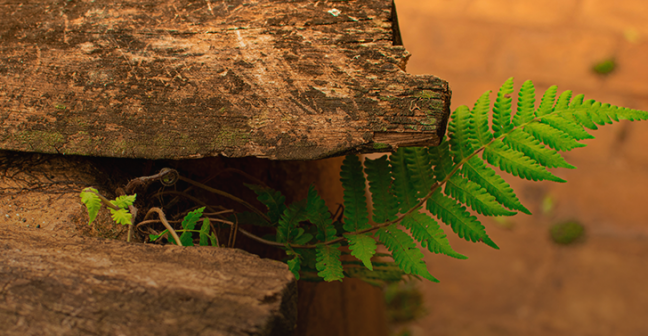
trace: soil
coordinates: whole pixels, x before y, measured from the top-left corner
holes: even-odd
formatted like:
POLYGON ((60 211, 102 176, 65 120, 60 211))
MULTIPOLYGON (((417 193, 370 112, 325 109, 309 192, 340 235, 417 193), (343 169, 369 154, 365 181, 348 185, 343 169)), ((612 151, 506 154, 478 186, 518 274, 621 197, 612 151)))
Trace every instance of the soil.
MULTIPOLYGON (((545 182, 537 183, 507 178, 533 216, 519 214, 504 221, 484 220, 487 232, 501 248, 498 252, 482 244, 474 244, 458 239, 448 230, 453 248, 469 257, 465 262, 438 255, 426 256, 429 270, 441 283, 422 283, 428 314, 413 327, 413 335, 648 335, 648 293, 645 286, 648 276, 648 211, 645 192, 648 187, 648 122, 623 122, 592 132, 596 139, 586 141, 587 146, 565 154, 567 161, 579 169, 553 171, 568 182, 564 184, 545 182), (575 244, 564 246, 555 244, 548 234, 552 225, 574 219, 585 227, 585 238, 575 244)), ((648 110, 648 14, 644 1, 632 0, 611 2, 602 0, 532 1, 498 0, 396 0, 404 46, 413 53, 406 70, 415 74, 434 74, 448 81, 453 91, 452 110, 461 105, 471 105, 486 90, 496 91, 507 78, 515 77, 517 89, 528 78, 536 84, 537 102, 548 85, 558 85, 559 91, 570 89, 591 99, 636 109, 648 110), (617 67, 606 76, 592 71, 595 65, 613 58, 617 67)))

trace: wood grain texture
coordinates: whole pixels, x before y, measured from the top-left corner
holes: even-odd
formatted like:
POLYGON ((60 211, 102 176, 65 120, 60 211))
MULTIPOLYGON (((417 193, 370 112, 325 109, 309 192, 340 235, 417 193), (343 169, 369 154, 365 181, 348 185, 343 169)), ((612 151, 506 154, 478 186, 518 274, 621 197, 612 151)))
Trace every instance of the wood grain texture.
POLYGON ((29 229, 0 221, 0 228, 3 233, 0 240, 0 322, 3 326, 2 335, 284 335, 288 335, 295 325, 297 287, 294 277, 283 263, 261 258, 236 249, 131 244, 120 241, 83 237, 42 229, 29 229))
POLYGON ((354 152, 388 151, 398 146, 436 145, 444 132, 449 112, 450 93, 447 82, 433 76, 414 76, 404 72, 409 53, 399 43, 391 0, 309 1, 238 0, 214 1, 168 0, 109 1, 49 0, 27 2, 0 0, 0 149, 38 152, 156 159, 171 158, 176 159, 223 155, 234 157, 254 156, 275 159, 314 159, 354 152))

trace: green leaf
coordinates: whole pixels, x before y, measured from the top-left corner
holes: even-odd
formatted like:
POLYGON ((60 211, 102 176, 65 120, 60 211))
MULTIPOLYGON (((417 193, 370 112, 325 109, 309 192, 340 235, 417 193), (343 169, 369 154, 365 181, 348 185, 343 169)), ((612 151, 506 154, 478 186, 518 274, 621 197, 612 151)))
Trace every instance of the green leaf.
POLYGON ((538 108, 535 114, 538 118, 539 117, 546 115, 553 112, 553 107, 555 102, 557 91, 557 86, 553 85, 546 90, 541 100, 540 106, 538 108))
POLYGON ((466 179, 455 173, 447 182, 444 190, 445 194, 450 196, 459 201, 466 204, 478 213, 489 216, 511 216, 517 213, 506 210, 498 203, 493 195, 476 183, 466 179))
POLYGON ((445 224, 450 225, 453 230, 459 237, 469 241, 476 242, 481 241, 496 249, 500 249, 488 236, 485 231, 484 226, 462 206, 455 201, 445 196, 438 190, 427 202, 427 209, 438 218, 442 220, 445 224))
POLYGON ((439 281, 430 274, 424 261, 423 260, 424 255, 416 246, 412 238, 407 234, 396 227, 396 225, 392 225, 387 227, 379 229, 376 233, 376 235, 381 243, 382 242, 392 253, 394 260, 405 273, 421 276, 433 282, 437 282, 439 281))
POLYGON ((218 239, 214 232, 213 231, 209 237, 210 241, 212 246, 219 247, 218 239))
POLYGON ((392 190, 392 182, 391 171, 387 156, 383 156, 374 160, 366 158, 364 163, 370 190, 372 196, 373 208, 373 219, 375 223, 380 223, 396 219, 399 208, 397 199, 392 190))
POLYGON ((443 140, 438 146, 434 147, 429 147, 428 150, 430 159, 430 163, 434 166, 434 174, 437 181, 442 181, 453 169, 453 164, 452 159, 450 153, 449 144, 447 140, 443 140))
POLYGON ((551 168, 561 167, 564 168, 574 169, 577 168, 567 163, 563 157, 556 151, 548 148, 543 145, 531 135, 517 128, 504 138, 503 142, 511 148, 520 152, 538 162, 543 166, 551 168))
POLYGON ((569 107, 572 95, 572 91, 569 90, 562 92, 558 99, 554 108, 554 111, 563 111, 567 109, 569 107))
POLYGON ((405 213, 417 204, 417 199, 416 197, 417 191, 414 187, 413 183, 411 179, 405 158, 405 147, 400 147, 396 152, 391 154, 389 158, 393 180, 393 188, 399 207, 399 212, 405 213))
POLYGON ((376 251, 376 244, 375 240, 366 234, 345 234, 344 237, 348 240, 349 244, 349 249, 351 250, 351 254, 363 262, 364 266, 371 270, 373 270, 371 259, 376 251))
POLYGON ((317 233, 316 237, 318 241, 324 242, 335 238, 337 232, 333 224, 330 212, 323 199, 318 194, 313 185, 311 185, 308 190, 307 203, 306 210, 307 208, 307 217, 309 221, 317 227, 317 233))
POLYGON ((157 240, 166 233, 169 231, 167 230, 165 230, 160 233, 161 234, 156 235, 152 234, 149 234, 149 241, 153 242, 157 240))
POLYGON ((531 121, 534 117, 535 111, 535 89, 533 84, 530 80, 526 80, 523 84, 518 94, 517 112, 513 118, 513 123, 515 126, 519 126, 524 123, 531 121))
POLYGON ((183 229, 188 230, 194 230, 196 224, 202 215, 204 211, 205 207, 201 207, 190 212, 184 217, 181 225, 182 225, 183 229))
POLYGON ((128 225, 132 224, 132 216, 127 209, 121 209, 117 210, 110 208, 111 216, 114 222, 115 222, 122 225, 128 225))
POLYGON ((284 212, 286 208, 285 201, 285 196, 280 192, 270 188, 256 185, 248 184, 243 184, 247 187, 253 191, 257 194, 257 199, 267 207, 268 211, 267 215, 271 222, 274 224, 278 223, 279 218, 284 212))
POLYGON ((81 201, 86 207, 88 211, 89 219, 89 225, 97 218, 98 212, 101 207, 101 200, 97 194, 98 193, 97 189, 89 187, 91 188, 86 188, 80 193, 81 201))
POLYGON ((448 126, 450 147, 454 163, 458 164, 465 158, 469 157, 474 151, 471 142, 477 142, 477 140, 471 137, 470 123, 471 117, 471 111, 465 106, 461 106, 455 110, 451 117, 451 120, 448 126))
POLYGON ((524 127, 524 131, 534 136, 538 140, 552 148, 559 151, 569 151, 575 148, 586 146, 578 142, 568 134, 547 124, 535 122, 528 124, 524 127))
POLYGON ((136 199, 136 194, 132 195, 123 195, 118 197, 114 200, 109 202, 111 203, 122 209, 125 209, 129 207, 127 206, 133 205, 136 199))
POLYGON ((488 146, 484 151, 483 157, 491 164, 515 176, 522 178, 536 181, 541 180, 549 180, 557 182, 566 182, 566 181, 557 177, 549 172, 544 168, 536 163, 535 161, 519 152, 513 150, 509 148, 500 141, 495 141, 492 145, 488 146))
POLYGON ((416 213, 416 212, 407 216, 403 219, 402 224, 405 228, 409 229, 414 239, 420 242, 422 247, 426 248, 431 252, 439 254, 440 253, 459 259, 467 259, 467 257, 454 251, 451 247, 444 232, 436 221, 432 218, 422 213, 416 213))
POLYGON ((581 125, 577 123, 573 120, 567 119, 562 116, 558 114, 549 114, 551 115, 546 115, 541 118, 541 122, 563 132, 568 135, 568 136, 577 140, 592 139, 595 138, 587 132, 581 125))
POLYGON ((294 275, 297 281, 301 278, 299 272, 301 268, 301 256, 296 252, 290 250, 286 252, 289 255, 294 255, 294 257, 293 258, 288 260, 287 263, 289 267, 289 269, 294 275))
POLYGON ((487 91, 478 99, 470 113, 469 127, 472 135, 473 147, 476 148, 486 145, 493 139, 493 135, 489 130, 488 120, 489 122, 490 101, 489 96, 492 91, 487 91))
POLYGON ((303 234, 303 228, 299 232, 298 227, 300 222, 307 220, 307 213, 305 201, 300 201, 291 204, 283 213, 279 220, 279 225, 277 231, 277 242, 284 243, 292 243, 294 239, 303 234))
POLYGON ((208 218, 204 218, 199 234, 200 241, 199 242, 199 246, 209 246, 210 240, 209 234, 211 229, 210 222, 208 218))
POLYGON ((499 203, 510 209, 521 211, 527 214, 531 215, 531 212, 523 206, 508 183, 499 175, 493 170, 485 165, 483 161, 479 157, 475 156, 462 166, 461 173, 466 177, 488 191, 488 193, 494 196, 499 203))
POLYGON ((421 198, 429 193, 432 186, 435 182, 430 155, 429 154, 427 148, 417 147, 407 147, 404 152, 410 176, 414 187, 417 191, 417 197, 421 198))
POLYGON ((318 270, 318 275, 328 282, 337 280, 341 282, 344 276, 341 260, 340 262, 341 253, 339 249, 340 244, 334 244, 330 245, 318 245, 316 249, 317 257, 316 269, 318 270))
POLYGON ((366 183, 360 160, 357 155, 347 155, 344 159, 340 174, 342 183, 344 190, 344 216, 346 219, 344 225, 344 230, 348 232, 353 232, 365 229, 370 228, 365 192, 366 183))
POLYGON ((494 137, 498 137, 508 132, 514 128, 511 122, 511 110, 512 100, 511 95, 513 92, 513 78, 509 78, 501 87, 494 105, 493 112, 493 120, 492 129, 494 133, 494 137))

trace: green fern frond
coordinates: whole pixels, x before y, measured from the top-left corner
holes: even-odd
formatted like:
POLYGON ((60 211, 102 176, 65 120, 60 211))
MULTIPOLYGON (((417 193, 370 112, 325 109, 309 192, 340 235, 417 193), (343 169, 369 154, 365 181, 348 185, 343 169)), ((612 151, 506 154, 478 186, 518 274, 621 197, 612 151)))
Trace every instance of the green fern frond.
POLYGON ((581 125, 577 123, 573 120, 568 119, 558 114, 553 114, 549 115, 545 115, 540 118, 540 122, 548 125, 566 134, 572 138, 576 140, 593 139, 594 137, 587 132, 581 125))
POLYGON ((366 158, 364 163, 372 199, 373 205, 373 219, 377 224, 395 219, 399 210, 398 202, 392 190, 392 183, 391 170, 387 156, 383 156, 374 160, 366 158))
POLYGON ((501 142, 500 140, 494 142, 484 150, 483 157, 486 160, 491 164, 515 176, 526 179, 535 181, 542 180, 549 180, 557 182, 565 182, 565 180, 559 178, 552 174, 533 160, 520 152, 511 149, 501 142))
POLYGON ((424 255, 416 246, 416 244, 410 236, 396 227, 396 225, 391 225, 387 227, 379 229, 376 233, 378 240, 384 244, 392 254, 394 260, 406 274, 412 274, 420 276, 434 282, 439 282, 429 272, 423 259, 424 255))
POLYGON ((470 113, 470 130, 473 140, 473 149, 488 144, 493 138, 493 134, 490 132, 488 123, 489 121, 490 101, 489 96, 492 91, 487 91, 478 99, 470 113))
POLYGON ((478 213, 488 216, 511 216, 517 214, 503 208, 490 193, 479 185, 456 174, 447 181, 444 191, 445 194, 451 196, 456 200, 469 206, 478 213))
POLYGON ((313 185, 311 185, 308 190, 306 211, 307 209, 307 219, 316 226, 317 230, 316 239, 323 242, 334 239, 337 233, 332 221, 331 215, 323 199, 318 194, 313 185))
POLYGON ((185 230, 180 237, 180 239, 182 246, 194 246, 192 235, 193 233, 189 230, 194 230, 196 224, 202 216, 203 210, 204 212, 205 207, 201 207, 190 212, 184 217, 181 224, 183 229, 185 230))
POLYGON ((344 189, 344 216, 346 219, 343 227, 346 232, 353 232, 368 228, 370 227, 365 192, 366 183, 362 168, 362 165, 357 155, 347 155, 343 162, 340 175, 342 184, 344 189))
POLYGON ((442 139, 440 145, 433 147, 429 147, 428 150, 429 155, 431 164, 434 166, 434 174, 437 181, 441 181, 446 178, 447 175, 451 173, 453 166, 452 156, 450 154, 449 143, 446 139, 442 139))
POLYGON ((375 240, 371 237, 366 234, 344 234, 345 238, 347 238, 349 245, 349 249, 351 250, 351 254, 360 260, 364 265, 367 269, 373 270, 371 259, 376 252, 377 245, 375 240))
POLYGON ((483 161, 475 155, 464 164, 461 169, 461 173, 470 180, 476 183, 488 191, 489 194, 493 195, 498 202, 508 208, 513 210, 517 210, 530 215, 531 213, 528 209, 523 206, 508 183, 499 175, 493 170, 485 165, 483 161))
POLYGON ((553 85, 546 90, 542 97, 541 102, 535 114, 536 118, 547 114, 553 112, 553 108, 555 103, 557 91, 557 86, 553 85))
POLYGON ((304 229, 298 228, 299 222, 307 220, 308 216, 305 201, 299 201, 291 204, 280 217, 277 232, 276 241, 280 243, 294 243, 299 237, 303 235, 304 229))
POLYGON ((417 197, 419 198, 427 195, 435 181, 431 165, 432 165, 430 157, 427 148, 419 147, 407 147, 404 152, 411 179, 413 183, 414 187, 417 191, 417 197))
POLYGON ((526 80, 523 84, 518 94, 517 108, 517 112, 513 118, 513 124, 517 126, 530 121, 534 118, 535 110, 535 89, 533 84, 530 80, 526 80))
POLYGON ((519 129, 515 129, 504 138, 503 142, 513 149, 531 158, 544 167, 553 168, 560 167, 564 168, 575 169, 575 167, 567 163, 563 157, 557 152, 544 146, 535 138, 531 135, 519 129))
POLYGON ((442 220, 445 224, 450 225, 453 230, 459 237, 469 241, 476 242, 481 241, 496 249, 500 249, 488 236, 485 231, 484 226, 462 206, 452 199, 447 197, 437 190, 427 202, 427 209, 438 218, 442 220))
POLYGON ((95 220, 101 207, 101 200, 98 195, 98 190, 94 188, 88 187, 83 190, 80 194, 81 200, 86 207, 88 211, 89 219, 89 225, 95 220))
POLYGON ((300 254, 293 250, 287 250, 286 253, 290 256, 295 256, 291 259, 287 260, 287 263, 289 267, 289 272, 290 270, 298 281, 300 279, 301 261, 302 257, 300 254))
POLYGON ((112 208, 109 208, 109 209, 111 213, 111 217, 113 220, 115 222, 122 225, 128 225, 132 224, 132 214, 126 209, 122 209, 116 210, 112 208))
POLYGON ((440 253, 459 259, 467 259, 467 257, 454 251, 451 247, 444 232, 436 221, 432 218, 422 213, 415 212, 405 217, 402 222, 403 227, 407 228, 415 239, 420 242, 422 247, 426 248, 431 252, 439 254, 440 253))
POLYGON ((389 159, 393 181, 393 191, 396 197, 398 204, 399 212, 403 213, 414 207, 417 202, 417 196, 416 198, 417 191, 414 187, 405 158, 405 148, 401 147, 395 152, 390 155, 389 159))
POLYGON ((475 140, 471 136, 470 128, 471 112, 466 106, 461 106, 455 110, 451 117, 448 127, 450 148, 454 163, 458 164, 465 158, 469 157, 474 151, 474 150, 471 144, 475 140))
POLYGON ((253 191, 257 194, 257 199, 263 204, 267 207, 268 211, 267 215, 271 222, 271 224, 276 224, 286 208, 285 201, 285 196, 280 192, 270 188, 256 185, 248 184, 243 184, 247 187, 253 191))
POLYGON ((552 112, 557 112, 566 110, 569 106, 571 101, 572 95, 572 91, 570 90, 566 90, 560 95, 552 112))
POLYGON ((535 122, 527 124, 524 128, 524 131, 534 136, 538 140, 542 142, 551 148, 560 151, 569 151, 575 148, 584 147, 585 145, 579 142, 568 134, 547 124, 535 122))
POLYGON ((337 280, 341 282, 344 277, 342 264, 340 260, 341 254, 340 249, 339 251, 340 244, 334 244, 330 245, 318 245, 316 249, 316 268, 318 271, 318 275, 328 282, 337 280))
POLYGON ((492 129, 496 138, 508 132, 513 129, 513 125, 511 122, 511 112, 512 100, 511 95, 513 92, 513 78, 509 78, 502 86, 499 91, 497 98, 494 104, 493 113, 493 120, 492 129))

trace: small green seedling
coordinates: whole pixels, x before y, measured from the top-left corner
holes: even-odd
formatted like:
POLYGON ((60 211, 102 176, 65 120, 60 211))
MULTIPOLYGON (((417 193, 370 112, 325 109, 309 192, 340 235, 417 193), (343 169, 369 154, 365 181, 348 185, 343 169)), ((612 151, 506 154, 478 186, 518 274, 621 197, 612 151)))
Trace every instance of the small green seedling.
POLYGON ((111 217, 117 224, 128 225, 132 224, 132 216, 127 208, 134 203, 136 198, 136 194, 132 195, 126 195, 117 197, 115 200, 110 201, 106 199, 98 193, 97 189, 89 187, 84 189, 80 194, 81 200, 87 207, 89 216, 89 225, 95 220, 101 207, 101 203, 104 202, 108 207, 111 213, 111 217))
MULTIPOLYGON (((182 230, 176 230, 176 232, 181 232, 180 240, 182 246, 194 246, 193 237, 193 233, 199 233, 200 240, 199 241, 199 246, 219 246, 218 240, 216 236, 213 232, 209 234, 211 225, 208 218, 204 218, 200 230, 195 230, 195 226, 202 216, 205 207, 202 207, 188 213, 184 218, 182 222, 182 230)), ((154 242, 166 235, 169 243, 176 244, 175 239, 170 235, 168 235, 168 229, 156 235, 152 234, 149 235, 149 241, 154 242)))

